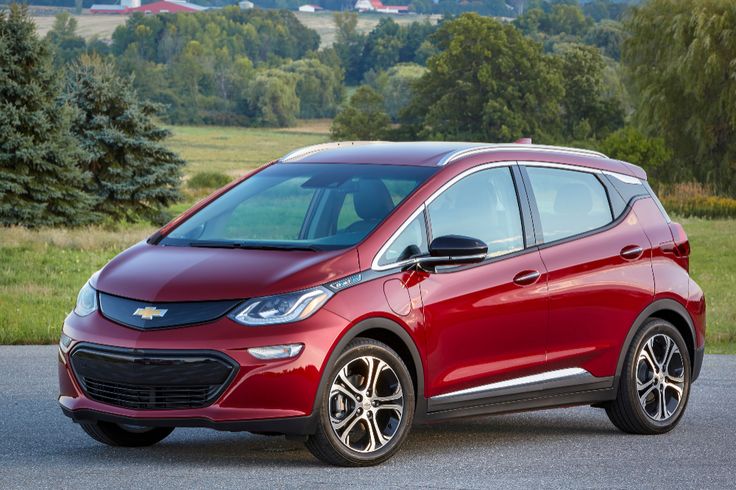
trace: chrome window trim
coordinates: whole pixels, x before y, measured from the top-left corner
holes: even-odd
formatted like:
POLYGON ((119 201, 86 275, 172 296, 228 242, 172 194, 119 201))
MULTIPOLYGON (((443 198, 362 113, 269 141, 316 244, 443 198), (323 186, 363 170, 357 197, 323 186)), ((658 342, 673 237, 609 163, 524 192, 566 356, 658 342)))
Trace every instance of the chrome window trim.
POLYGON ((372 261, 371 268, 376 271, 383 271, 416 263, 415 259, 410 259, 381 266, 377 264, 380 258, 405 228, 441 194, 460 180, 477 172, 492 168, 503 167, 510 167, 514 165, 553 168, 572 171, 584 172, 599 175, 609 175, 627 183, 634 183, 642 185, 642 181, 638 178, 615 172, 602 170, 594 168, 575 165, 551 162, 523 161, 501 161, 482 164, 468 169, 454 177, 444 184, 429 197, 391 236, 381 248, 372 261))
POLYGON ((639 185, 643 185, 641 180, 636 177, 610 171, 603 171, 602 173, 608 176, 613 177, 624 183, 628 184, 639 185))
POLYGON ((431 397, 431 400, 438 400, 474 394, 497 391, 502 389, 547 382, 574 378, 592 378, 591 373, 584 369, 577 367, 549 371, 541 373, 474 387, 438 395, 431 397))

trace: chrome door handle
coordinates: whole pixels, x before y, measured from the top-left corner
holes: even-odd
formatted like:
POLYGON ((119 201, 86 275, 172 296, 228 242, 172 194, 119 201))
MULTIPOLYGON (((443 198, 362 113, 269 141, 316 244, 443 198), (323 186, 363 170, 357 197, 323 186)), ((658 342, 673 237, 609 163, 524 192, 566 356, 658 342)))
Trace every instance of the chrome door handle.
POLYGON ((518 285, 523 286, 531 285, 537 282, 537 281, 541 275, 540 271, 532 270, 526 270, 519 273, 513 278, 513 282, 518 285))
POLYGON ((639 258, 643 253, 643 247, 636 245, 632 245, 623 248, 620 253, 621 257, 628 260, 634 260, 639 258))

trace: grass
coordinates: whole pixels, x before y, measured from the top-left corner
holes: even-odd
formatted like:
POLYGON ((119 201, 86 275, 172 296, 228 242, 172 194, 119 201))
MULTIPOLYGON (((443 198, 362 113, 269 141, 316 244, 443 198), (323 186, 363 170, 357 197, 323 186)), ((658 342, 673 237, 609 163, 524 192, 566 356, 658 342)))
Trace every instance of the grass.
POLYGON ((326 133, 315 132, 316 122, 307 122, 302 125, 284 130, 205 126, 179 126, 171 127, 174 136, 169 140, 170 148, 180 154, 187 162, 185 174, 190 175, 200 172, 219 172, 234 177, 241 176, 248 171, 283 155, 292 149, 328 141, 329 137, 326 133))
POLYGON ((705 292, 707 305, 707 352, 712 353, 723 353, 736 354, 736 288, 736 257, 733 253, 733 240, 736 235, 736 220, 721 219, 717 220, 709 220, 697 218, 678 219, 684 226, 690 240, 692 251, 690 263, 690 271, 693 278, 705 292))
POLYGON ((0 344, 44 344, 58 341, 62 320, 73 307, 78 290, 91 275, 119 252, 153 232, 153 228, 137 226, 118 230, 106 230, 98 228, 71 230, 62 229, 31 231, 21 228, 0 228, 0 344))

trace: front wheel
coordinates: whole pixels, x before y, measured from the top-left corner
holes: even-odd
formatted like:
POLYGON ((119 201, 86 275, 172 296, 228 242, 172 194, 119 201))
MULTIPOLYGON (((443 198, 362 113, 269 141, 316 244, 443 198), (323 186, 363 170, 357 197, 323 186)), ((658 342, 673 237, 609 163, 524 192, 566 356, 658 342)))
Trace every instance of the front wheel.
POLYGON ((109 422, 98 421, 96 422, 86 422, 80 423, 83 430, 91 437, 101 443, 112 446, 129 447, 142 447, 154 445, 162 440, 172 433, 175 428, 169 427, 143 427, 117 424, 109 422))
POLYGON ((329 376, 329 384, 320 401, 319 406, 317 433, 308 438, 306 446, 315 457, 326 463, 341 466, 368 466, 378 464, 390 458, 399 448, 407 435, 413 419, 415 400, 413 383, 408 370, 401 358, 388 346, 375 340, 359 338, 349 344, 339 358, 329 376))
POLYGON ((606 408, 607 415, 614 425, 624 432, 636 434, 658 434, 670 431, 675 427, 683 415, 689 396, 691 376, 691 363, 688 350, 682 335, 671 323, 661 319, 650 319, 633 339, 622 370, 617 399, 609 403, 606 408))

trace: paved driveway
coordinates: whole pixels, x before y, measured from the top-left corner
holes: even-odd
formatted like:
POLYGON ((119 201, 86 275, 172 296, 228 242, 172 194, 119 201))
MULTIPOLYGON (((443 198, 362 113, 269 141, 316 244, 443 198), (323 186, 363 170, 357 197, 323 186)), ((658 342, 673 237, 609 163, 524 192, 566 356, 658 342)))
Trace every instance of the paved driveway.
POLYGON ((343 488, 448 488, 573 487, 715 488, 736 487, 736 356, 706 356, 701 378, 694 386, 687 412, 676 431, 663 436, 632 436, 619 433, 609 422, 602 410, 587 407, 461 420, 430 427, 415 428, 401 452, 382 466, 364 469, 350 469, 322 466, 299 443, 244 433, 224 433, 203 429, 178 429, 168 439, 153 448, 135 449, 106 448, 89 438, 59 411, 56 402, 56 358, 54 346, 0 347, 0 488, 204 488, 338 487, 343 488))

